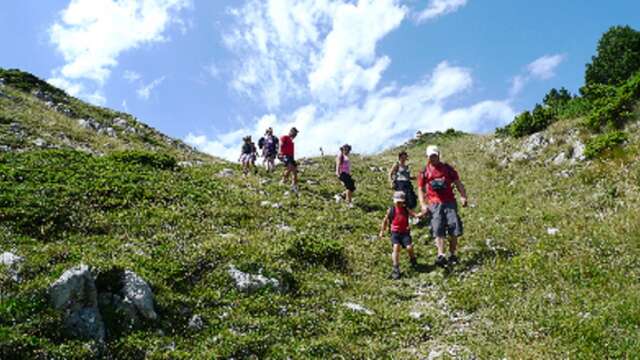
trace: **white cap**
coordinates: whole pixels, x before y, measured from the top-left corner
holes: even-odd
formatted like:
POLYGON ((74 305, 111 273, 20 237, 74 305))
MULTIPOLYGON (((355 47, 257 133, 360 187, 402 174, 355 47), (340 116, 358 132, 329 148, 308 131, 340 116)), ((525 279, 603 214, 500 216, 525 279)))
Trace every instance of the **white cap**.
POLYGON ((436 155, 440 156, 440 151, 437 146, 433 145, 429 145, 426 150, 426 154, 427 156, 436 155))
POLYGON ((395 191, 393 195, 393 201, 396 202, 405 202, 405 193, 401 191, 395 191))

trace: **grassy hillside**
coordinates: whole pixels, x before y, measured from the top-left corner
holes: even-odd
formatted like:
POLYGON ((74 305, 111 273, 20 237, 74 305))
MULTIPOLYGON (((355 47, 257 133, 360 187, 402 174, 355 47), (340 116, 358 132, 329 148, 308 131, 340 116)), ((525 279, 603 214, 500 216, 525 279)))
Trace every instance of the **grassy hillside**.
MULTIPOLYGON (((371 358, 625 358, 640 353, 640 291, 639 287, 640 231, 640 174, 637 119, 628 126, 629 142, 592 161, 552 162, 561 151, 571 152, 571 140, 589 136, 578 131, 580 119, 555 123, 543 133, 549 144, 530 153, 527 161, 514 156, 527 140, 453 134, 427 135, 406 145, 414 173, 424 165, 423 149, 432 142, 442 146, 443 159, 458 168, 472 204, 461 212, 467 233, 461 241, 461 264, 449 270, 432 267, 436 252, 424 228, 413 230, 420 266, 415 272, 402 257, 403 279, 390 280, 389 240, 376 238, 381 218, 391 199, 385 172, 394 162, 397 148, 376 156, 354 157, 354 176, 358 187, 353 210, 333 199, 342 188, 333 175, 333 157, 315 158, 302 163, 300 197, 289 194, 274 175, 262 174, 243 179, 236 165, 217 163, 181 169, 169 158, 144 152, 120 153, 99 157, 68 149, 0 153, 0 251, 11 251, 25 259, 19 284, 1 271, 0 348, 1 358, 84 358, 108 355, 120 359, 165 358, 371 358), (60 316, 47 305, 46 288, 65 271, 80 263, 89 264, 97 277, 116 269, 131 269, 147 280, 154 291, 159 319, 134 330, 118 327, 118 317, 103 316, 111 330, 105 351, 98 355, 97 348, 65 337, 60 330, 60 316), (266 289, 249 295, 236 290, 228 273, 229 266, 279 279, 287 286, 281 291, 266 289), (188 329, 191 316, 200 314, 205 326, 200 330, 188 329), (349 302, 365 307, 369 313, 350 310, 349 302), (234 177, 221 176, 222 168, 232 168, 234 177)), ((12 89, 2 91, 29 103, 33 99, 12 89)))
POLYGON ((196 151, 182 142, 168 137, 136 119, 128 114, 90 105, 68 95, 63 91, 54 87, 32 75, 18 70, 8 70, 0 68, 0 151, 22 151, 34 149, 73 149, 92 154, 99 155, 125 150, 139 150, 168 153, 180 160, 191 160, 212 161, 211 157, 196 151))

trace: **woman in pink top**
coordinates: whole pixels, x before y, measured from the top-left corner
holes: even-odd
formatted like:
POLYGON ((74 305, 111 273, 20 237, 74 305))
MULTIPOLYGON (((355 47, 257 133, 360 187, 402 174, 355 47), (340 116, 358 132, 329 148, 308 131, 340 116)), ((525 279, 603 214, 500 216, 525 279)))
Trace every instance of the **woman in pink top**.
POLYGON ((351 176, 351 166, 349 156, 351 150, 351 146, 345 143, 340 149, 340 153, 336 159, 336 175, 343 183, 346 189, 344 195, 346 200, 349 207, 352 207, 352 193, 356 190, 355 183, 351 176))

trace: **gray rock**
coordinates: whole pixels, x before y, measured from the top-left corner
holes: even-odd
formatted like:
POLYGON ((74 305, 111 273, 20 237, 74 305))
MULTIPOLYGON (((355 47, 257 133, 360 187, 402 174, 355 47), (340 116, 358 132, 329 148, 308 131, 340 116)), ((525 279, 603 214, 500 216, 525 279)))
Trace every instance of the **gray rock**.
POLYGON ((234 172, 233 170, 228 168, 224 168, 217 174, 219 178, 220 177, 230 177, 234 176, 234 172))
POLYGON ((37 138, 32 142, 35 146, 40 147, 45 147, 47 145, 46 141, 41 138, 37 138))
POLYGON ((110 127, 105 127, 107 128, 102 128, 98 130, 98 134, 102 135, 106 135, 110 137, 116 137, 117 135, 116 130, 110 127))
POLYGON ((4 78, 0 78, 0 86, 5 86, 5 80, 4 78))
POLYGON ((277 279, 269 278, 263 275, 259 274, 253 274, 245 273, 239 270, 232 265, 229 265, 228 273, 234 281, 236 289, 243 292, 247 293, 251 293, 266 287, 271 287, 275 289, 280 289, 280 284, 277 279))
POLYGON ((531 159, 531 155, 528 154, 528 153, 521 151, 517 151, 519 152, 516 152, 511 155, 511 159, 515 161, 527 161, 531 159))
POLYGON ((569 159, 564 151, 562 152, 561 152, 556 156, 554 157, 552 161, 554 165, 558 165, 558 166, 563 164, 569 159))
POLYGON ((189 321, 188 326, 189 329, 193 331, 199 331, 203 329, 204 327, 204 322, 201 316, 196 314, 197 315, 193 315, 189 321))
POLYGON ((154 296, 150 287, 146 281, 133 272, 128 270, 125 270, 124 274, 122 291, 124 296, 124 302, 133 304, 135 307, 146 319, 153 320, 157 319, 157 315, 154 308, 154 296))
POLYGON ((584 161, 586 158, 584 154, 586 146, 585 145, 582 141, 576 138, 573 142, 572 147, 572 152, 571 159, 575 161, 584 161))
POLYGON ((122 128, 126 128, 128 126, 128 122, 126 120, 119 117, 118 117, 114 119, 113 122, 114 125, 122 128))
POLYGON ((61 277, 52 284, 49 289, 49 296, 50 302, 53 308, 64 312, 64 322, 65 328, 71 336, 84 339, 91 339, 100 341, 104 340, 105 334, 104 324, 101 317, 98 309, 97 292, 94 279, 88 266, 82 264, 77 267, 68 270, 63 273, 61 277))
POLYGON ((96 131, 101 129, 102 125, 98 122, 96 120, 89 118, 91 119, 78 119, 77 122, 79 126, 85 129, 92 130, 96 131))
POLYGON ((6 145, 0 145, 0 152, 9 152, 11 151, 11 147, 6 145))
POLYGON ((4 266, 11 279, 16 282, 19 282, 20 280, 19 272, 21 267, 24 260, 23 258, 14 254, 10 252, 5 252, 0 255, 0 265, 4 266))
POLYGON ((178 166, 184 168, 193 167, 193 162, 189 161, 181 161, 177 163, 178 166))
POLYGON ((535 151, 544 149, 550 142, 544 137, 543 133, 539 132, 529 136, 523 143, 523 148, 525 152, 530 153, 535 151))
POLYGON ((509 165, 510 161, 510 159, 508 158, 504 158, 498 165, 499 168, 505 168, 509 165))

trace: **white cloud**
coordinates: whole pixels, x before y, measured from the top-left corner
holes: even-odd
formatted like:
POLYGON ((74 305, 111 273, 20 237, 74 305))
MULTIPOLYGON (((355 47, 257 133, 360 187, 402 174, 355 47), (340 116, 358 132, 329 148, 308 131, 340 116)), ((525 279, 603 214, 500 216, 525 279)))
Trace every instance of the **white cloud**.
POLYGON ((223 39, 226 46, 237 54, 240 59, 230 86, 240 93, 260 100, 269 110, 279 109, 284 100, 292 99, 331 102, 337 99, 351 99, 360 91, 373 91, 390 62, 389 57, 376 55, 376 43, 391 31, 399 26, 408 10, 395 0, 360 0, 356 2, 344 0, 271 0, 265 1, 249 0, 244 7, 229 10, 236 18, 237 26, 226 34, 223 39))
POLYGON ((514 76, 511 81, 511 87, 509 92, 510 98, 518 95, 531 80, 547 80, 555 76, 555 70, 566 58, 566 54, 556 54, 554 55, 546 55, 539 58, 528 64, 524 73, 514 76))
POLYGON ((566 55, 562 54, 558 54, 554 55, 546 55, 542 57, 537 59, 528 65, 527 68, 532 77, 543 80, 549 79, 555 76, 555 69, 566 59, 566 55))
POLYGON ((154 80, 150 83, 146 85, 141 86, 137 91, 137 95, 142 99, 144 100, 148 100, 150 96, 152 91, 164 81, 166 77, 164 76, 161 77, 154 80))
POLYGON ((465 131, 476 132, 490 131, 512 120, 515 113, 508 103, 503 101, 483 101, 470 106, 451 110, 446 110, 446 100, 471 88, 472 80, 469 69, 450 66, 447 62, 443 62, 435 68, 431 74, 414 85, 397 88, 387 87, 371 93, 365 97, 361 104, 352 104, 330 110, 318 105, 311 104, 303 106, 291 113, 281 117, 274 114, 266 115, 257 120, 253 126, 240 129, 211 139, 204 135, 188 135, 185 141, 207 152, 233 160, 237 159, 242 136, 249 134, 259 137, 267 127, 272 126, 279 134, 284 134, 292 126, 296 126, 301 131, 296 141, 297 154, 305 156, 317 154, 320 146, 328 152, 337 150, 340 144, 347 142, 353 145, 355 151, 361 153, 371 153, 403 142, 417 130, 428 131, 445 130, 452 127, 465 131))
POLYGON ((426 9, 425 9, 417 15, 418 22, 422 22, 431 19, 450 13, 457 11, 460 8, 466 5, 467 0, 430 0, 428 5, 426 9))
MULTIPOLYGON (((60 19, 49 28, 50 41, 62 55, 65 61, 65 65, 53 71, 54 78, 61 78, 75 82, 90 80, 99 91, 110 76, 112 69, 117 66, 119 55, 123 52, 147 44, 167 40, 164 34, 169 24, 180 22, 176 17, 177 13, 190 5, 190 0, 124 0, 120 1, 110 0, 71 0, 67 7, 60 13, 60 19)), ((83 92, 77 95, 88 98, 83 92)))
POLYGON ((125 70, 122 77, 130 83, 134 83, 141 79, 142 77, 140 74, 134 71, 129 70, 125 70))

